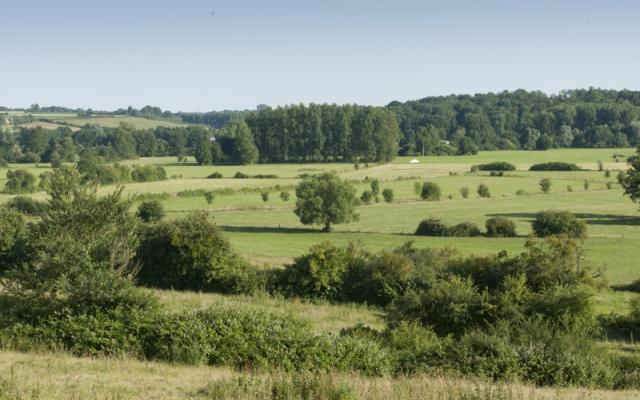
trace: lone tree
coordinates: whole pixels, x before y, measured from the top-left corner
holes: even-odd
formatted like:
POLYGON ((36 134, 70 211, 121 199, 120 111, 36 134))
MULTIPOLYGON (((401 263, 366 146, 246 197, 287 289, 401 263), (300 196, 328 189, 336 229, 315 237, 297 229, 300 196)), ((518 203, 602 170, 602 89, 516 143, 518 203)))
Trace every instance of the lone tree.
POLYGON ((354 187, 347 182, 340 180, 335 173, 324 173, 319 175, 308 177, 303 180, 296 189, 296 193, 297 199, 296 204, 295 213, 303 224, 320 224, 324 225, 323 232, 331 232, 331 225, 349 222, 358 219, 358 215, 355 213, 356 191, 354 187))
POLYGON ((630 197, 633 202, 640 203, 640 148, 638 148, 637 155, 632 156, 627 160, 629 164, 629 169, 625 172, 618 175, 619 182, 624 190, 624 194, 630 197))

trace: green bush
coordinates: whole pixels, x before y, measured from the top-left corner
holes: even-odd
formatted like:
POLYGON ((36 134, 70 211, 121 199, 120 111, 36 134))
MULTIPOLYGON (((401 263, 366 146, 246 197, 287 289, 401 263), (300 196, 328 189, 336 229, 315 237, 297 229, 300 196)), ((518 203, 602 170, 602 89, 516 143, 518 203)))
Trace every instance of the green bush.
POLYGON ((382 191, 382 195, 385 202, 389 203, 393 202, 394 198, 394 193, 392 189, 387 188, 382 191))
POLYGON ((261 198, 263 202, 268 202, 269 198, 269 192, 267 191, 262 191, 261 194, 261 198))
POLYGON ((255 278, 253 269, 232 250, 228 241, 217 226, 208 221, 207 213, 199 212, 178 220, 163 222, 149 226, 142 231, 137 257, 140 267, 137 279, 140 284, 162 288, 172 288, 182 290, 213 291, 228 293, 238 291, 243 279, 255 278))
POLYGON ((204 197, 207 203, 208 204, 212 204, 215 198, 215 194, 211 191, 208 191, 204 193, 204 197))
POLYGON ((233 177, 235 179, 246 179, 250 178, 250 176, 239 171, 235 173, 233 177))
POLYGON ((9 170, 6 175, 7 181, 5 184, 4 192, 12 194, 26 193, 30 193, 35 191, 35 183, 36 179, 34 175, 29 172, 25 170, 9 170))
POLYGON ((531 171, 579 171, 582 169, 575 164, 563 162, 547 162, 545 163, 541 163, 532 165, 529 169, 531 171))
POLYGON ((317 298, 338 299, 342 294, 344 276, 349 266, 354 249, 344 248, 338 248, 327 241, 309 248, 308 253, 296 258, 293 264, 288 265, 279 275, 279 284, 280 290, 290 296, 317 298))
POLYGON ((467 198, 469 197, 470 191, 468 187, 462 187, 460 190, 461 196, 466 199, 467 198))
POLYGON ((455 225, 449 228, 448 229, 448 236, 459 237, 475 237, 483 235, 480 228, 474 223, 467 222, 463 222, 455 225))
POLYGON ((415 234, 421 236, 449 236, 449 229, 440 219, 434 218, 428 218, 420 222, 416 230, 415 234))
POLYGON ((131 172, 131 179, 135 182, 145 182, 158 181, 167 180, 167 177, 165 169, 159 166, 148 165, 144 166, 137 166, 136 164, 131 172))
POLYGON ((136 215, 138 218, 145 222, 154 222, 159 221, 164 218, 165 214, 164 208, 161 202, 157 200, 151 200, 149 201, 143 201, 138 207, 136 215))
POLYGON ((584 221, 576 218, 572 213, 565 211, 544 211, 537 213, 532 225, 534 233, 539 237, 544 237, 552 235, 566 235, 571 238, 584 239, 587 235, 587 227, 584 221))
POLYGON ((17 211, 4 207, 0 207, 0 276, 2 276, 3 272, 11 266, 13 262, 18 261, 19 256, 27 238, 28 233, 27 226, 23 215, 17 211))
POLYGON ((441 196, 441 192, 440 188, 436 183, 432 182, 424 182, 421 189, 420 195, 423 200, 435 201, 439 201, 441 196))
POLYGON ((548 178, 544 178, 540 180, 539 185, 543 193, 549 193, 551 188, 551 180, 548 178))
POLYGON ((488 186, 484 184, 480 184, 477 189, 478 196, 482 198, 487 198, 491 197, 491 195, 488 186))
POLYGON ((483 171, 514 171, 517 169, 514 165, 507 162, 493 162, 491 163, 481 164, 477 166, 477 169, 483 171))
POLYGON ((360 201, 364 204, 371 204, 373 200, 373 194, 371 191, 367 190, 365 190, 360 197, 360 201))
POLYGON ((490 176, 493 177, 500 177, 504 176, 504 172, 502 171, 490 171, 490 176))
POLYGON ((223 178, 223 176, 220 172, 216 171, 206 177, 209 179, 219 179, 223 178))
POLYGON ((282 201, 285 202, 289 201, 290 196, 289 192, 284 191, 282 192, 281 192, 279 196, 282 201))
POLYGON ((6 205, 9 208, 17 211, 25 215, 30 216, 37 216, 42 215, 46 207, 46 203, 35 200, 33 198, 25 196, 16 196, 7 202, 6 205))
POLYGON ((515 222, 507 218, 503 217, 493 217, 486 220, 485 225, 486 231, 486 235, 490 237, 513 237, 517 236, 516 231, 516 226, 515 222))

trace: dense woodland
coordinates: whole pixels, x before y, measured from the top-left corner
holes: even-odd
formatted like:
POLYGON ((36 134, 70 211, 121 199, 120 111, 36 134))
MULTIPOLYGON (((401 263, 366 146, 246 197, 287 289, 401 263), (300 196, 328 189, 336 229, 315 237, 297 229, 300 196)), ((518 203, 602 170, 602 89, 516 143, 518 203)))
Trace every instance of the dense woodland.
MULTIPOLYGON (((344 161, 349 162, 388 162, 398 155, 435 155, 472 154, 480 150, 512 149, 545 150, 551 148, 590 147, 627 147, 640 145, 640 92, 592 89, 574 90, 550 96, 540 92, 517 91, 485 94, 432 97, 403 103, 394 101, 385 107, 325 104, 295 105, 273 108, 263 105, 252 111, 228 111, 204 113, 172 113, 150 105, 138 110, 131 107, 110 113, 94 113, 90 110, 72 110, 82 116, 109 114, 126 115, 199 125, 173 128, 159 127, 152 130, 138 130, 126 125, 113 129, 88 124, 75 132, 68 128, 49 130, 38 128, 23 128, 13 132, 0 130, 0 158, 10 162, 71 161, 84 151, 91 151, 106 160, 130 159, 140 156, 178 156, 195 155, 199 163, 306 162, 344 161)), ((34 104, 27 112, 61 112, 72 111, 61 107, 40 107, 34 104)), ((15 118, 35 118, 32 114, 15 118)))

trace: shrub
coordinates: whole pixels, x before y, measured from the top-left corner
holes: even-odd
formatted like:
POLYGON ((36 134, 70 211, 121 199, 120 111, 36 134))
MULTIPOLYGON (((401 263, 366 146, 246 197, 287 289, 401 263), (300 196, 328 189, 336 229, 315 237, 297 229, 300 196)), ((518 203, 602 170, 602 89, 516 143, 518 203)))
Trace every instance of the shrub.
POLYGON ((477 170, 486 171, 514 171, 517 169, 514 165, 507 162, 493 162, 491 163, 481 164, 477 166, 477 170))
POLYGON ((269 192, 267 191, 262 191, 261 194, 261 198, 263 202, 268 202, 269 198, 269 192))
POLYGON ((491 197, 491 195, 488 186, 484 184, 480 184, 477 189, 477 194, 478 192, 479 197, 483 198, 487 198, 491 197))
POLYGON ((422 183, 418 182, 414 182, 413 186, 414 188, 414 193, 419 196, 421 195, 422 189, 422 183))
POLYGON ((421 236, 448 236, 449 230, 447 226, 440 221, 442 220, 435 218, 428 218, 420 222, 416 230, 415 234, 421 236))
POLYGON ((161 202, 156 200, 152 200, 148 201, 144 201, 138 206, 137 217, 146 222, 154 222, 159 221, 164 218, 165 214, 164 208, 161 202))
POLYGON ((36 179, 34 175, 29 172, 25 170, 9 170, 6 175, 7 181, 5 184, 5 193, 15 194, 22 193, 30 193, 35 191, 35 183, 36 179))
POLYGON ((606 183, 606 187, 608 190, 612 189, 613 185, 613 183, 612 182, 608 182, 606 183))
POLYGON ((516 224, 511 220, 507 218, 501 217, 493 217, 486 220, 485 225, 486 231, 486 235, 490 237, 516 237, 516 224))
POLYGON ((541 163, 532 165, 529 169, 531 171, 579 171, 582 169, 575 164, 563 162, 547 162, 545 163, 541 163))
POLYGON ((566 189, 567 189, 567 192, 573 192, 573 187, 569 185, 568 185, 566 189))
POLYGON ((379 194, 380 190, 380 186, 379 181, 378 179, 372 179, 370 183, 371 189, 371 191, 374 196, 379 194))
POLYGON ((140 264, 140 270, 137 277, 139 282, 144 285, 162 288, 172 288, 182 290, 190 290, 228 292, 237 292, 242 284, 243 279, 255 278, 248 264, 235 253, 217 226, 209 222, 207 214, 201 211, 181 219, 152 225, 142 231, 137 258, 140 264))
POLYGON ((289 200, 290 196, 289 192, 284 191, 279 194, 280 198, 283 202, 287 202, 289 200))
POLYGON ((281 291, 290 296, 308 297, 317 298, 338 299, 342 293, 342 283, 351 258, 348 249, 338 248, 327 241, 310 248, 308 253, 296 258, 293 264, 288 265, 279 275, 278 285, 281 291))
POLYGON ((504 176, 504 172, 502 171, 491 171, 490 174, 490 176, 495 177, 500 177, 504 176))
POLYGON ((382 195, 385 202, 389 203, 393 202, 394 198, 394 193, 392 189, 387 188, 382 191, 382 195))
POLYGON ((481 230, 476 224, 468 222, 464 222, 456 225, 448 229, 448 235, 456 237, 472 237, 481 236, 482 234, 481 230))
POLYGON ((256 174, 258 175, 253 175, 252 178, 257 179, 277 179, 278 177, 278 175, 272 174, 256 174))
POLYGON ((360 197, 360 201, 364 204, 371 204, 373 200, 373 195, 371 191, 367 190, 365 190, 360 197))
POLYGON ((441 192, 440 188, 436 183, 432 182, 424 182, 422 186, 420 195, 423 200, 434 201, 439 201, 441 196, 441 192))
POLYGON ((131 179, 136 182, 144 182, 159 181, 166 180, 167 177, 165 169, 159 166, 145 165, 147 166, 134 166, 131 172, 131 179))
POLYGON ((28 152, 18 157, 17 162, 20 163, 32 163, 36 164, 40 162, 41 161, 41 157, 37 154, 32 152, 28 152))
POLYGON ((540 180, 539 185, 543 193, 549 193, 551 188, 551 180, 548 178, 542 178, 544 179, 540 180))
POLYGON ((410 283, 413 267, 411 260, 404 255, 394 252, 383 251, 375 256, 354 253, 344 280, 344 300, 381 306, 387 305, 397 297, 405 292, 410 283))
POLYGON ((212 204, 215 198, 215 196, 213 192, 212 191, 208 191, 204 193, 204 197, 207 203, 208 204, 212 204))
POLYGON ((223 178, 223 176, 220 172, 216 171, 206 177, 209 179, 219 179, 223 178))
POLYGON ((525 195, 525 191, 523 189, 519 189, 517 190, 516 191, 516 195, 521 196, 525 195))
POLYGON ((7 202, 6 205, 9 208, 17 211, 23 214, 30 216, 37 216, 42 215, 46 207, 46 203, 35 200, 33 198, 25 196, 16 196, 7 202))
POLYGON ((587 227, 584 221, 576 218, 572 213, 565 211, 542 211, 537 214, 535 219, 532 224, 533 232, 539 237, 544 237, 552 235, 566 235, 571 238, 584 239, 587 235, 587 227))
POLYGON ((470 193, 470 189, 467 187, 462 187, 460 190, 461 196, 466 199, 467 198, 468 198, 470 193))
POLYGON ((250 176, 239 171, 235 173, 233 177, 235 179, 246 179, 250 178, 250 176))
POLYGON ((611 171, 608 169, 607 169, 604 174, 605 178, 610 178, 611 176, 611 171))
POLYGON ((587 191, 589 190, 590 185, 589 181, 585 180, 583 184, 584 190, 587 191))

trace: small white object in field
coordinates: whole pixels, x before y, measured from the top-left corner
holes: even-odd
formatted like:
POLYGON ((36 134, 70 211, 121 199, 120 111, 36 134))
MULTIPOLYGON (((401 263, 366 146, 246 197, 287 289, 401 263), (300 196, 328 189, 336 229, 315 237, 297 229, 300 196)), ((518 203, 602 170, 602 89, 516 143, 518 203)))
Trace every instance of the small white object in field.
POLYGON ((420 163, 420 161, 416 159, 412 159, 412 160, 408 162, 411 164, 415 164, 420 163))

